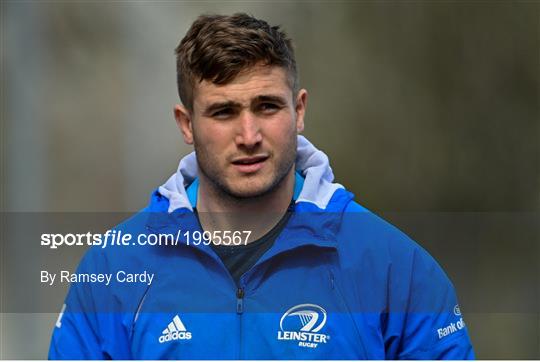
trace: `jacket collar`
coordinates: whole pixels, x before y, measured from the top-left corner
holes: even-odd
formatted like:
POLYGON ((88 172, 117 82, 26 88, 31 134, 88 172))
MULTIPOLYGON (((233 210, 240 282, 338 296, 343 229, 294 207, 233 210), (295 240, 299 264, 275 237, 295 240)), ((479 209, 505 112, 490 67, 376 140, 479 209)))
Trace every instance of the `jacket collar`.
MULTIPOLYGON (((294 211, 282 233, 274 245, 263 259, 288 250, 307 245, 311 245, 323 247, 335 247, 337 242, 335 236, 341 222, 342 214, 349 201, 353 198, 352 194, 344 189, 342 185, 333 182, 334 176, 327 157, 323 152, 315 148, 306 138, 299 136, 297 153, 294 198, 294 211)), ((197 176, 198 172, 197 161, 193 152, 181 159, 177 172, 169 178, 167 182, 153 193, 150 205, 147 209, 151 214, 148 219, 147 228, 150 232, 165 234, 180 235, 179 244, 187 242, 185 235, 189 235, 195 231, 201 231, 198 221, 192 209, 195 205, 198 186, 197 176)), ((210 247, 200 244, 194 246, 203 251, 213 254, 210 247)))
MULTIPOLYGON (((297 203, 303 202, 313 204, 318 208, 324 210, 326 209, 334 193, 339 189, 343 188, 341 184, 333 183, 334 177, 327 155, 312 144, 304 136, 298 136, 297 143, 297 156, 295 161, 296 171, 304 178, 302 188, 296 200, 297 203)), ((184 208, 192 211, 193 206, 187 193, 187 187, 195 181, 198 175, 198 167, 195 153, 192 152, 180 160, 177 172, 172 175, 162 186, 158 188, 159 193, 169 201, 167 211, 171 213, 178 209, 184 208)))

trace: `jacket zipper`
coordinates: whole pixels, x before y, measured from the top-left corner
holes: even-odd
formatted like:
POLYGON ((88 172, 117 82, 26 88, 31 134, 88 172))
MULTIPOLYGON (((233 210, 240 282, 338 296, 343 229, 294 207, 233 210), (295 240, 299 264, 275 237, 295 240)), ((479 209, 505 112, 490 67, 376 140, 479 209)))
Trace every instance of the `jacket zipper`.
POLYGON ((244 289, 240 287, 237 290, 236 294, 237 298, 237 314, 241 314, 243 313, 244 293, 244 289))
MULTIPOLYGON (((231 275, 229 271, 218 256, 214 254, 206 253, 208 257, 214 260, 225 272, 229 277, 229 279, 236 288, 236 311, 238 316, 239 324, 239 332, 240 338, 239 342, 238 359, 242 359, 242 316, 244 309, 244 304, 245 290, 244 286, 237 285, 235 281, 231 275)), ((160 232, 148 226, 146 226, 147 230, 156 233, 160 232)))
POLYGON ((239 344, 238 359, 243 359, 242 343, 243 339, 243 338, 242 315, 244 310, 244 298, 245 294, 243 286, 238 286, 236 293, 237 302, 236 305, 236 311, 238 316, 239 324, 239 344))

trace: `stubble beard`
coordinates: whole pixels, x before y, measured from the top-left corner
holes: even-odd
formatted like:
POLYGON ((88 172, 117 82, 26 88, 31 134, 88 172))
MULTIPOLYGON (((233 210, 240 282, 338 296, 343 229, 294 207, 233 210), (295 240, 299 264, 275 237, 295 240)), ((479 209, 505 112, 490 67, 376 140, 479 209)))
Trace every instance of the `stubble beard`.
MULTIPOLYGON (((273 160, 277 162, 270 178, 270 182, 267 182, 257 189, 251 190, 242 190, 242 188, 234 189, 227 181, 223 170, 219 167, 219 163, 205 148, 200 146, 201 142, 197 142, 197 138, 194 134, 194 146, 199 170, 214 188, 215 194, 220 195, 223 199, 227 199, 235 201, 258 198, 268 195, 283 185, 286 177, 295 163, 297 148, 297 134, 293 132, 288 141, 281 156, 281 160, 273 160)), ((271 156, 266 162, 274 158, 276 154, 271 152, 271 156)), ((248 183, 252 181, 246 179, 245 182, 248 183)), ((256 174, 251 177, 258 177, 256 174)))

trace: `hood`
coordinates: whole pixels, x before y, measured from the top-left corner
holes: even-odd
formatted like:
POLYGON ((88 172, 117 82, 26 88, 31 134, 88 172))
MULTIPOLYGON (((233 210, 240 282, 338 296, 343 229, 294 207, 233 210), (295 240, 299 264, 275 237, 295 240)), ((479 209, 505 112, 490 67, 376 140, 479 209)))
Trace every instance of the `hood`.
MULTIPOLYGON (((333 182, 334 176, 331 168, 329 164, 329 160, 325 153, 319 150, 303 136, 298 136, 296 164, 296 172, 304 179, 296 183, 299 192, 295 192, 295 201, 297 205, 301 204, 309 209, 313 209, 326 210, 334 194, 340 189, 345 189, 342 185, 333 182)), ((164 185, 158 188, 159 194, 168 200, 168 212, 171 213, 179 209, 183 209, 193 210, 192 197, 190 198, 186 189, 195 181, 198 175, 198 167, 195 152, 193 152, 181 159, 176 173, 171 176, 164 185)), ((347 199, 352 199, 351 194, 347 199)))

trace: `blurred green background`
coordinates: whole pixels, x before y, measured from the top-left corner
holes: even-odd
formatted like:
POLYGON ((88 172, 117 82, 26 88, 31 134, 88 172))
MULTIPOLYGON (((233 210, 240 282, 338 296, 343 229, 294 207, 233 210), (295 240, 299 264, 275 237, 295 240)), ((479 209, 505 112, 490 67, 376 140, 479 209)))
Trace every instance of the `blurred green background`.
MULTIPOLYGON (((295 41, 302 86, 309 90, 305 135, 328 154, 338 182, 356 194, 358 202, 389 219, 423 245, 441 263, 456 286, 478 359, 540 359, 539 291, 540 127, 539 108, 540 4, 536 2, 441 1, 403 2, 285 2, 1 1, 1 206, 3 212, 42 212, 135 211, 145 206, 151 192, 176 170, 178 160, 191 150, 183 143, 172 116, 172 106, 178 102, 173 51, 192 21, 203 12, 228 13, 244 11, 283 27, 295 41)), ((0 322, 0 357, 4 359, 46 358, 50 333, 57 315, 52 313, 3 313, 0 322)), ((2 301, 10 299, 2 290, 2 301)), ((36 298, 29 289, 27 298, 36 298)), ((2 279, 10 272, 2 269, 2 279)))

